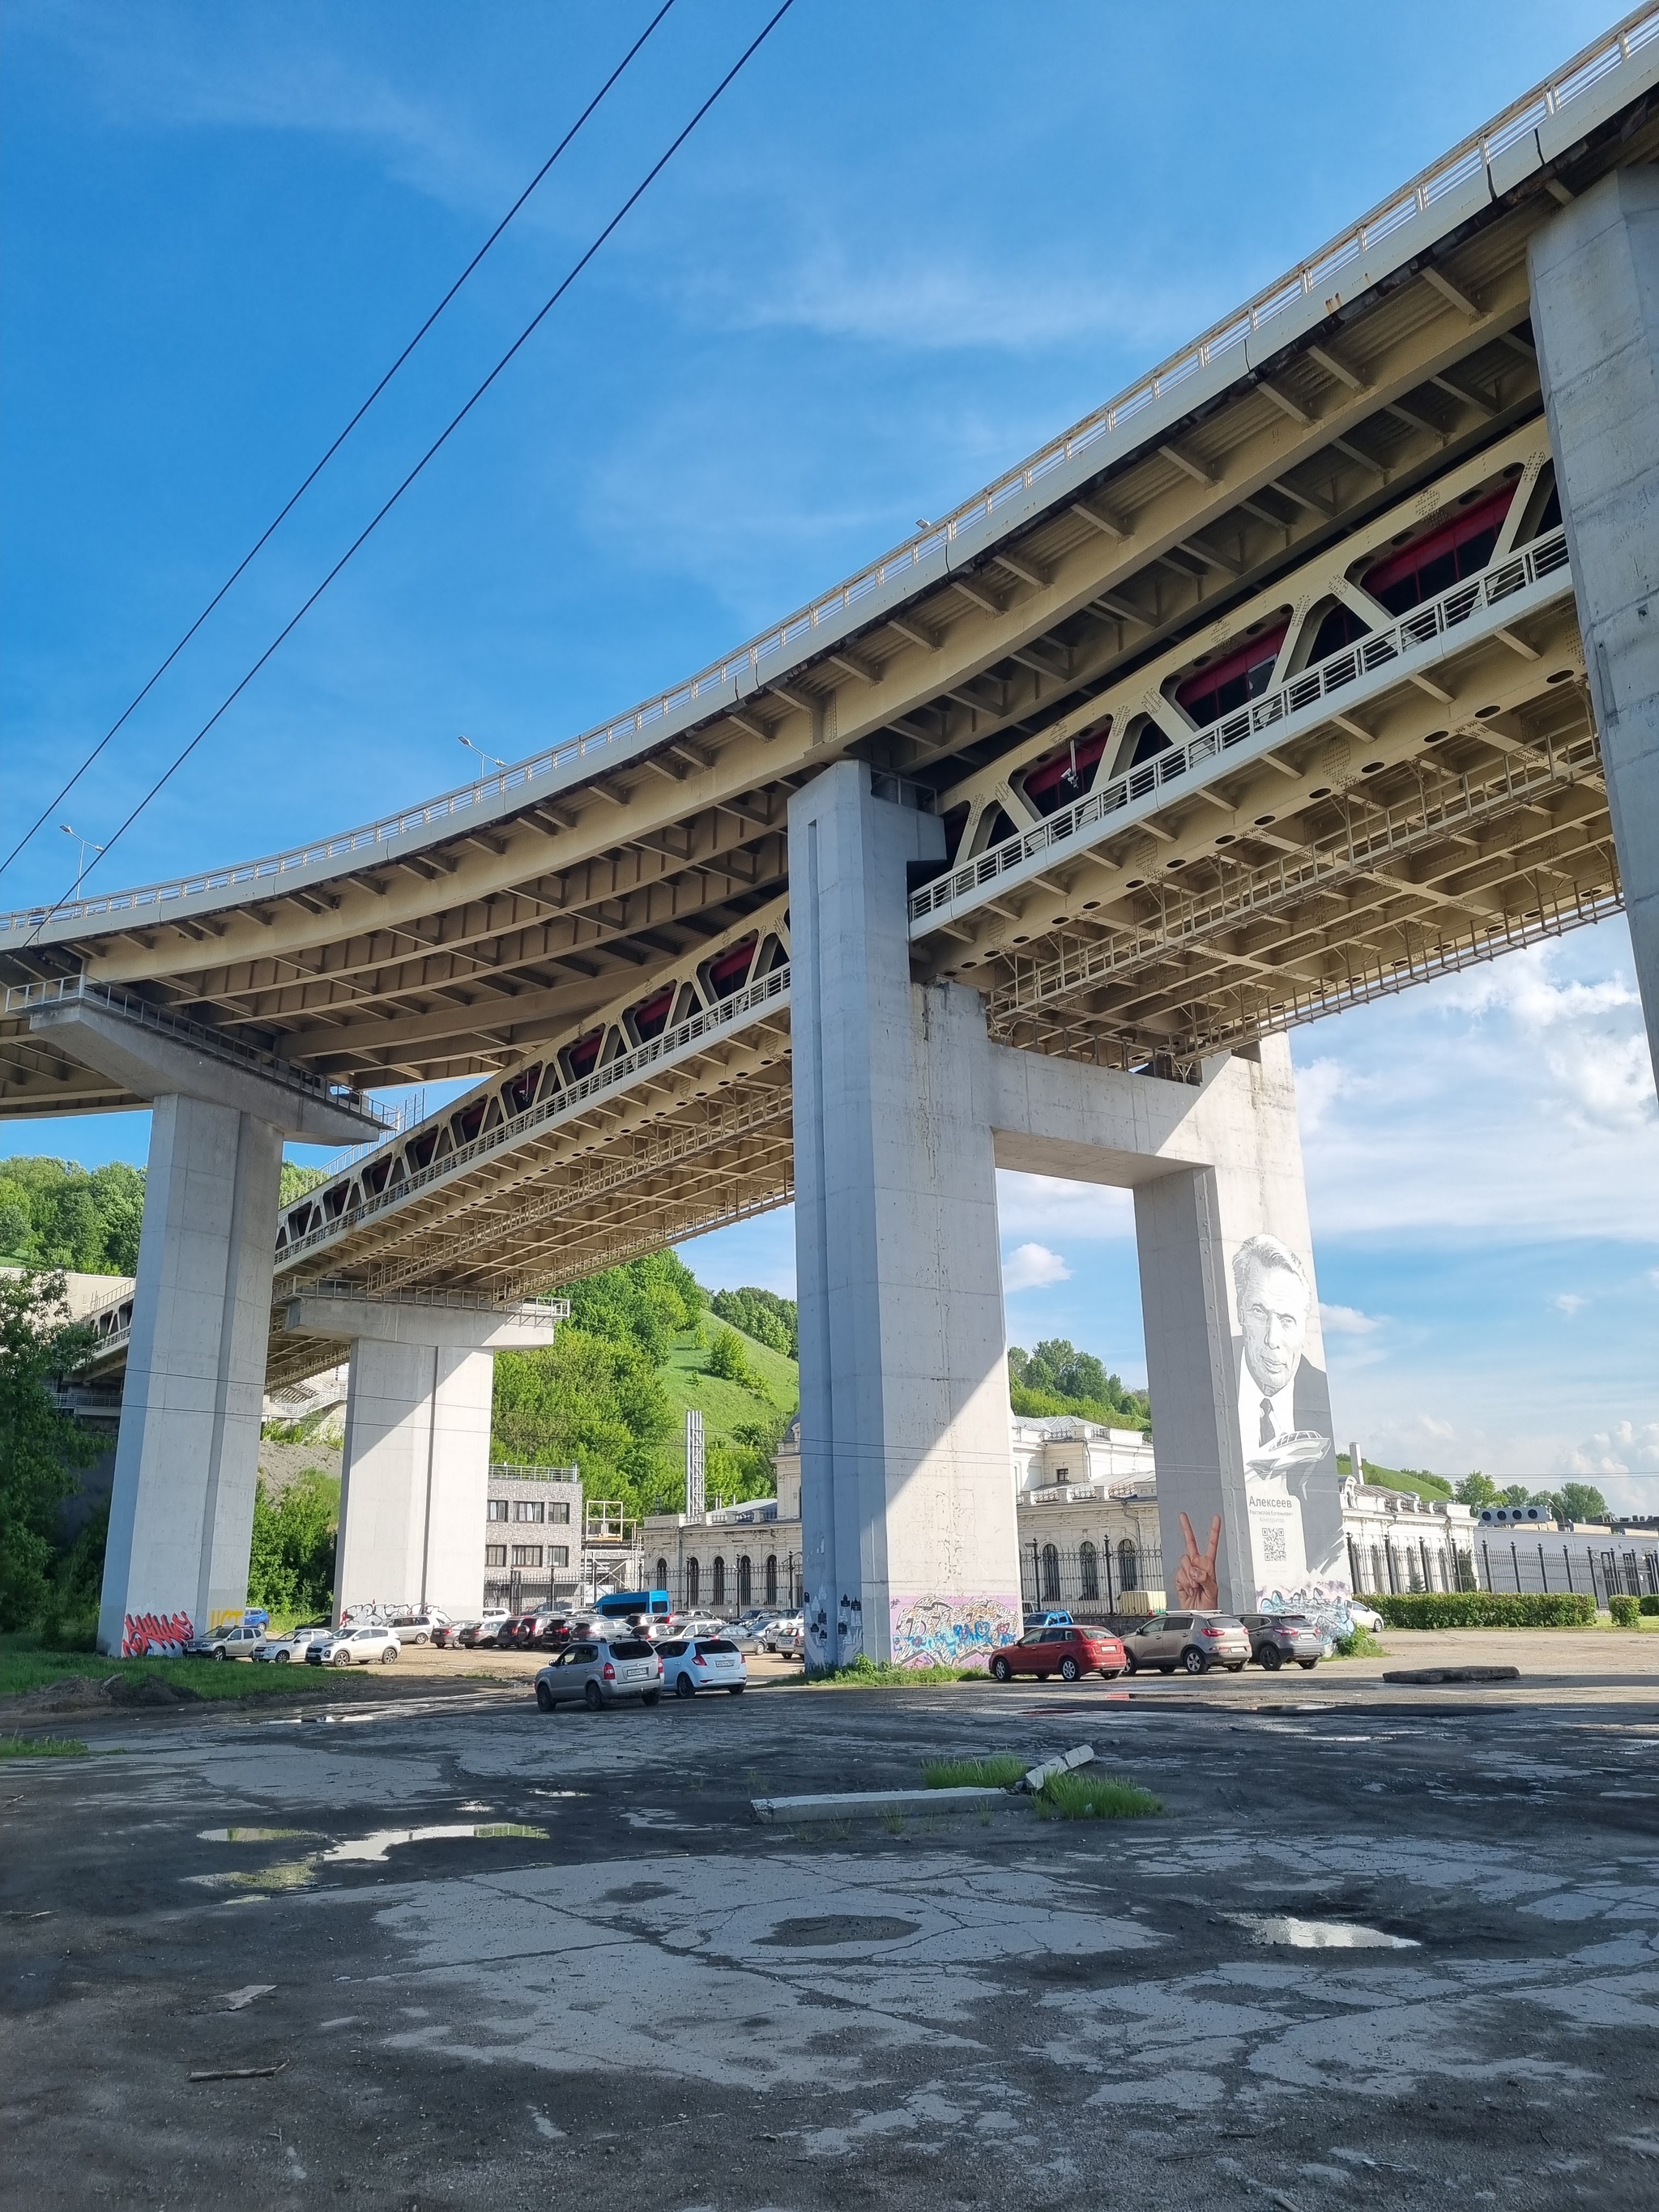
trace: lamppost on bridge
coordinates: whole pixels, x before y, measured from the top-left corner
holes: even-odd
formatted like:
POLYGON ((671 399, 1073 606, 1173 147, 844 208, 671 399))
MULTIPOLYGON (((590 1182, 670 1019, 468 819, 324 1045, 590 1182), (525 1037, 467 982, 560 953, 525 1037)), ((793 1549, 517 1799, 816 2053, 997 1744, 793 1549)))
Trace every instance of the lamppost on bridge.
POLYGON ((460 734, 458 741, 477 757, 487 768, 492 768, 503 772, 509 764, 503 759, 489 754, 467 736, 460 734))
POLYGON ((79 852, 76 876, 73 896, 78 901, 82 880, 86 870, 86 854, 88 850, 100 855, 106 849, 106 846, 82 836, 66 823, 59 823, 62 832, 78 843, 79 852))

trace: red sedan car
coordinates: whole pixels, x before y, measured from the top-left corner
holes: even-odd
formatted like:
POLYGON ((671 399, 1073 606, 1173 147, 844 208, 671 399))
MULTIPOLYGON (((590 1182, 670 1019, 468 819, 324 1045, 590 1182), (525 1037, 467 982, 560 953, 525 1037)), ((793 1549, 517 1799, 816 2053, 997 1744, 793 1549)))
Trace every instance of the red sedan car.
POLYGON ((1033 1628, 1016 1643, 1000 1649, 990 1660, 990 1672, 998 1681, 1006 1682, 1020 1674, 1046 1680, 1054 1673, 1070 1682, 1094 1671, 1109 1680, 1121 1674, 1127 1662, 1124 1647, 1119 1638, 1109 1630, 1085 1623, 1033 1628))

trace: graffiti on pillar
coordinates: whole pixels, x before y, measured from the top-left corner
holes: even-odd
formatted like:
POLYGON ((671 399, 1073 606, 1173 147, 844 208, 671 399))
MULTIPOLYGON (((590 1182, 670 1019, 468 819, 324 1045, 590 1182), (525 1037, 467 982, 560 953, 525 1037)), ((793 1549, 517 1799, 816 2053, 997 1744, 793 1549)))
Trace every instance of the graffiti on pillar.
POLYGON ((838 1602, 836 1624, 837 1654, 835 1663, 843 1667, 852 1664, 863 1654, 864 1638, 861 1597, 843 1593, 838 1602))
POLYGON ((913 1668, 964 1666, 987 1658, 993 1650, 1019 1638, 1024 1617, 1017 1592, 968 1596, 905 1595, 890 1600, 890 1649, 894 1664, 913 1668))
POLYGON ((191 1617, 182 1610, 166 1616, 152 1613, 125 1615, 120 1653, 121 1656, 179 1656, 195 1634, 191 1617))
MULTIPOLYGON (((1239 1334, 1234 1340, 1255 1604, 1261 1611, 1305 1611, 1335 1634, 1347 1633, 1349 1591, 1341 1544, 1341 1515, 1327 1375, 1305 1350, 1313 1294, 1311 1268, 1284 1242, 1267 1233, 1246 1239, 1234 1255, 1232 1269, 1239 1334)), ((1212 1544, 1200 1544, 1182 1516, 1187 1555, 1177 1572, 1177 1589, 1197 1583, 1206 1548, 1211 1560, 1208 1597, 1182 1598, 1182 1602, 1216 1604, 1212 1544)))

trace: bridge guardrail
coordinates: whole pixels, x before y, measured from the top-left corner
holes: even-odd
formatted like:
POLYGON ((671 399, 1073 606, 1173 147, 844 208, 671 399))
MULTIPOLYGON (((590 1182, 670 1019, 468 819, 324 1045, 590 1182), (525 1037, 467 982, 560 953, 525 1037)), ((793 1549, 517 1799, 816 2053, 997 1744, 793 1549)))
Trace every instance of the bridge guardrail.
MULTIPOLYGON (((700 1041, 740 1028, 758 1012, 787 1000, 791 970, 786 963, 711 1009, 704 1009, 545 1100, 456 1148, 454 1152, 288 1243, 280 1255, 283 1267, 422 1190, 452 1176, 491 1152, 516 1143, 538 1127, 555 1122, 607 1091, 624 1088, 637 1074, 700 1041)), ((325 1185, 308 1196, 320 1202, 325 1185)))
POLYGON ((1659 6, 1650 0, 1354 224, 1141 379, 935 523, 744 646, 621 716, 481 780, 355 829, 257 860, 93 897, 36 905, 0 915, 0 944, 9 933, 258 883, 298 869, 367 853, 423 828, 429 829, 572 768, 579 773, 588 756, 641 735, 676 711, 732 685, 743 695, 783 674, 781 665, 762 675, 762 665, 809 641, 817 628, 951 546, 963 530, 994 517, 999 508, 1261 329, 1279 313, 1305 298, 1322 296, 1332 278, 1407 223, 1471 179, 1493 160, 1659 38, 1659 6))
POLYGON ((1558 529, 1407 613, 1387 629, 1374 631, 1304 671, 1277 690, 1255 700, 1046 817, 1041 823, 991 846, 969 863, 945 873, 911 895, 908 909, 913 922, 921 922, 983 890, 1024 863, 1073 844, 1080 832, 1180 785, 1188 788, 1194 771, 1346 690, 1348 686, 1460 627, 1475 615, 1568 568, 1565 529, 1558 529))

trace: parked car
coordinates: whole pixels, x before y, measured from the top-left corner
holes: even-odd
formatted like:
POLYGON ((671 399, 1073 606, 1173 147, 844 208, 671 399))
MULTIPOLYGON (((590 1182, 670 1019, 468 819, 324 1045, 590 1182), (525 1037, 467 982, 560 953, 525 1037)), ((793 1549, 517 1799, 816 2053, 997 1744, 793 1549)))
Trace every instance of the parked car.
POLYGON ((508 1617, 504 1611, 497 1608, 488 1610, 477 1620, 462 1623, 453 1630, 453 1643, 461 1648, 471 1649, 493 1645, 501 1627, 508 1617))
POLYGON ((729 1632, 729 1624, 719 1616, 708 1613, 696 1612, 671 1618, 669 1625, 671 1635, 677 1638, 690 1638, 700 1636, 723 1636, 729 1632))
POLYGON ((989 1662, 991 1674, 1003 1683, 1018 1675, 1035 1675, 1044 1681, 1055 1674, 1071 1682, 1089 1673, 1098 1673, 1107 1679, 1115 1679, 1125 1669, 1126 1656, 1123 1643, 1110 1631, 1087 1623, 1031 1627, 1015 1643, 996 1650, 989 1662))
POLYGON ((325 1620, 302 1626, 283 1634, 274 1636, 267 1630, 252 1649, 251 1656, 255 1662, 273 1663, 303 1662, 313 1640, 325 1640, 333 1634, 332 1624, 325 1620))
POLYGON ((520 1650, 528 1649, 533 1636, 536 1616, 534 1613, 523 1613, 506 1618, 496 1633, 495 1642, 498 1648, 520 1650))
POLYGON ((1327 1649, 1322 1632, 1303 1614, 1271 1614, 1250 1611, 1238 1616, 1249 1638, 1252 1658, 1267 1671, 1276 1671, 1291 1659, 1304 1669, 1312 1670, 1327 1649))
POLYGON ((1053 1608, 1039 1613, 1029 1613, 1024 1615, 1024 1626, 1027 1630, 1073 1625, 1073 1617, 1068 1609, 1053 1608))
POLYGON ((1374 1633, 1385 1626, 1382 1616, 1374 1608, 1357 1598, 1349 1600, 1348 1607, 1349 1616, 1355 1627, 1374 1633))
POLYGON ((732 1695, 741 1694, 747 1683, 746 1663, 735 1642, 728 1637, 669 1639, 656 1647, 662 1669, 665 1686, 680 1698, 690 1698, 701 1689, 724 1689, 732 1695))
POLYGON ((1217 1613, 1169 1612, 1152 1615, 1122 1638, 1128 1673, 1153 1669, 1168 1674, 1179 1666, 1190 1674, 1203 1674, 1213 1666, 1222 1666, 1231 1672, 1240 1672, 1252 1656, 1249 1635, 1238 1618, 1217 1613))
POLYGON ((204 1656, 218 1661, 252 1660, 256 1645, 264 1638, 264 1628, 242 1624, 226 1624, 208 1632, 205 1635, 192 1639, 184 1646, 184 1656, 204 1656))
POLYGON ((401 1644, 423 1644, 435 1638, 439 1631, 449 1626, 448 1616, 435 1609, 429 1609, 397 1614, 390 1625, 398 1635, 401 1644))
POLYGON ((795 1613, 773 1620, 762 1634, 761 1649, 788 1656, 799 1656, 804 1650, 805 1623, 802 1614, 795 1613))
POLYGON ((580 1702, 597 1711, 626 1697, 639 1697, 643 1705, 654 1707, 662 1694, 663 1667, 656 1648, 644 1639, 631 1636, 611 1641, 603 1638, 574 1640, 538 1671, 534 1681, 537 1703, 543 1712, 551 1712, 561 1703, 580 1702))
POLYGON ((400 1646, 398 1632, 388 1626, 376 1625, 343 1628, 326 1639, 313 1642, 306 1653, 307 1663, 343 1667, 374 1662, 391 1663, 398 1659, 400 1646))
POLYGON ((433 1648, 441 1650, 459 1648, 463 1630, 476 1625, 471 1620, 448 1620, 437 1626, 432 1632, 431 1640, 433 1648))
POLYGON ((567 1612, 538 1612, 532 1625, 530 1641, 538 1647, 545 1649, 561 1649, 570 1641, 573 1634, 573 1625, 567 1612))
POLYGON ((764 1635, 776 1621, 787 1617, 782 1608, 772 1607, 752 1610, 743 1616, 726 1632, 740 1650, 757 1650, 762 1649, 764 1635))

